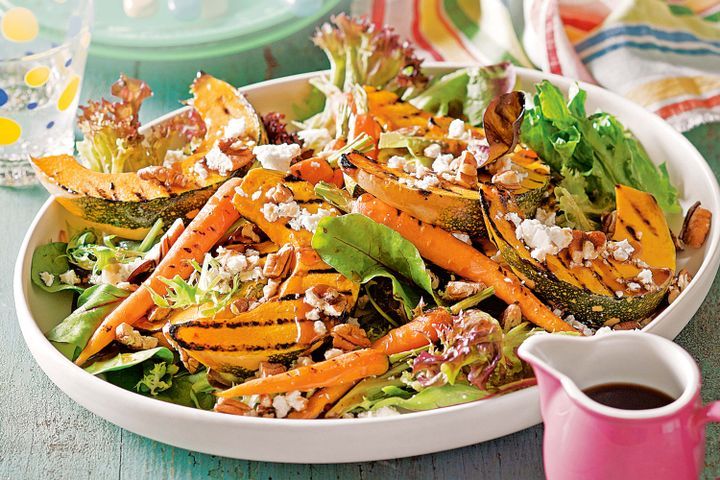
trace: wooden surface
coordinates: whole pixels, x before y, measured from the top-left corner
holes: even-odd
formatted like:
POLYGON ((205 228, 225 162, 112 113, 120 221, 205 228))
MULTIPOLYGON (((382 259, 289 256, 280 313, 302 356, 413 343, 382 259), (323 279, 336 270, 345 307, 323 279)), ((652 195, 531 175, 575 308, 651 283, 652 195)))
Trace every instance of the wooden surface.
MULTIPOLYGON (((497 440, 452 451, 399 460, 357 464, 311 466, 252 462, 216 457, 175 448, 146 439, 119 428, 89 413, 74 403, 50 382, 33 360, 22 339, 13 307, 12 292, 12 272, 19 245, 33 217, 46 198, 44 190, 37 187, 24 190, 0 189, 0 252, 0 327, 0 479, 184 479, 189 478, 306 479, 382 479, 395 478, 432 479, 542 479, 542 427, 538 426, 497 440)), ((322 55, 306 39, 311 31, 306 30, 293 37, 292 41, 233 56, 188 63, 149 64, 91 59, 83 88, 83 98, 107 96, 110 84, 121 70, 150 82, 156 94, 145 107, 143 116, 146 120, 178 107, 178 99, 186 98, 187 87, 197 69, 201 69, 239 85, 326 67, 322 55)), ((720 282, 716 279, 711 291, 695 317, 677 340, 700 364, 703 374, 703 396, 706 401, 720 397, 720 330, 717 317, 720 304, 720 282)), ((694 129, 686 135, 705 156, 716 174, 720 174, 720 126, 714 125, 694 129)), ((720 428, 711 425, 708 430, 708 452, 704 479, 720 477, 720 428)), ((428 438, 406 440, 427 442, 433 435, 428 431, 428 438)), ((483 429, 482 419, 477 419, 476 429, 483 429)))

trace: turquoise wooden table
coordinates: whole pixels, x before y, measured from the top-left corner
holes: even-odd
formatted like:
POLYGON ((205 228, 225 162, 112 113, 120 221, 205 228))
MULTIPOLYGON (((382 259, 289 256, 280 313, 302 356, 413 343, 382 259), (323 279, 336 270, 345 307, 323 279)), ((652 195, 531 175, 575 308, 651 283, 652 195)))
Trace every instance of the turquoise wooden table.
MULTIPOLYGON (((21 337, 12 300, 12 269, 21 240, 33 217, 48 196, 40 187, 21 190, 0 189, 0 325, 0 479, 184 479, 188 478, 297 479, 373 479, 402 478, 425 479, 463 478, 484 479, 542 479, 542 427, 538 426, 497 440, 448 452, 391 461, 337 465, 299 465, 264 463, 229 459, 191 452, 155 442, 121 429, 91 414, 73 402, 51 383, 34 362, 21 337)), ((148 81, 156 95, 144 105, 143 118, 147 120, 179 106, 178 99, 187 98, 187 88, 197 70, 201 69, 238 85, 327 67, 322 54, 307 40, 312 30, 306 29, 293 36, 290 40, 233 56, 186 63, 140 63, 90 58, 83 89, 83 100, 108 95, 110 85, 121 71, 148 81)), ((720 281, 716 280, 709 295, 692 321, 677 340, 700 364, 703 374, 703 397, 708 400, 720 397, 720 326, 718 320, 720 301, 720 281)), ((720 174, 720 125, 700 127, 686 134, 704 155, 716 174, 720 174)), ((720 477, 720 429, 712 425, 708 431, 707 479, 720 477)), ((476 429, 483 429, 482 419, 477 419, 476 429)), ((408 442, 429 440, 407 438, 408 442)))

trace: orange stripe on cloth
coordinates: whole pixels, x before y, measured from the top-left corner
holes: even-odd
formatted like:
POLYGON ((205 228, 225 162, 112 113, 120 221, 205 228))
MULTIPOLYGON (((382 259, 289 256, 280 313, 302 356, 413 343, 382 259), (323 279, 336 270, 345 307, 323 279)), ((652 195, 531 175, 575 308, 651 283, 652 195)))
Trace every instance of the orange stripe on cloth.
POLYGON ((704 99, 691 99, 667 105, 657 110, 655 113, 665 119, 677 115, 684 113, 691 110, 704 108, 709 109, 720 106, 720 94, 704 99))
POLYGON ((432 56, 434 60, 443 60, 443 56, 439 52, 435 50, 433 46, 424 35, 423 30, 421 27, 420 0, 414 0, 412 14, 412 30, 415 42, 424 50, 428 52, 432 56))

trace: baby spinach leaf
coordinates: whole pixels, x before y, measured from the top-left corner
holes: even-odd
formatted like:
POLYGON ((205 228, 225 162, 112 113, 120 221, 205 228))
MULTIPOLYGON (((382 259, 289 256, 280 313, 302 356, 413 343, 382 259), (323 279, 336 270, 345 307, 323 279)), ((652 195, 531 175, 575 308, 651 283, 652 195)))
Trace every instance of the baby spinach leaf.
POLYGON ((394 396, 377 401, 372 406, 372 411, 384 407, 393 407, 413 411, 420 411, 429 410, 476 401, 488 396, 489 392, 477 388, 467 384, 459 383, 448 384, 426 388, 409 398, 404 398, 404 396, 394 396))
POLYGON ((350 214, 339 217, 327 217, 321 220, 312 240, 312 245, 324 261, 348 278, 360 283, 365 283, 377 277, 383 277, 391 279, 394 296, 402 302, 408 312, 418 305, 420 297, 420 290, 435 298, 431 285, 431 280, 421 256, 415 246, 395 231, 360 214, 350 214))
POLYGON ((172 351, 165 347, 158 347, 151 349, 128 353, 121 353, 109 359, 98 361, 85 368, 86 371, 94 375, 109 372, 121 370, 135 366, 151 358, 155 357, 166 362, 173 362, 174 358, 172 351))
POLYGON ((87 289, 79 297, 77 303, 79 307, 47 334, 47 338, 67 357, 73 360, 85 346, 92 334, 108 314, 115 309, 124 298, 128 296, 130 292, 108 284, 94 286, 87 289))
POLYGON ((33 283, 42 289, 51 293, 67 290, 82 292, 83 288, 78 286, 62 283, 58 276, 68 271, 70 267, 66 254, 66 250, 67 244, 63 242, 52 242, 47 244, 37 247, 33 253, 31 264, 31 279, 33 283), (53 276, 53 280, 50 286, 46 285, 42 277, 45 272, 53 276))

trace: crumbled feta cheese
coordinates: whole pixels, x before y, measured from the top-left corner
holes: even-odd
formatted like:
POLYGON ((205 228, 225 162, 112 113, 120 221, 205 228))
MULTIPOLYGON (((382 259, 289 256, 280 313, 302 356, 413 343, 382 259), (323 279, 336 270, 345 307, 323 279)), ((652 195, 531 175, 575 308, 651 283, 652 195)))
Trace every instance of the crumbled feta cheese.
POLYGON ((327 332, 327 328, 324 323, 320 320, 316 320, 313 325, 314 331, 317 335, 325 335, 327 332))
POLYGON ((292 229, 297 231, 304 229, 314 233, 316 230, 320 220, 325 217, 334 215, 336 212, 332 209, 319 208, 316 213, 310 213, 307 209, 303 208, 301 212, 296 217, 289 221, 289 224, 292 229))
POLYGON ((637 277, 643 285, 649 286, 653 285, 653 276, 652 272, 648 269, 643 269, 638 275, 637 277))
POLYGON ((613 333, 613 331, 611 327, 607 326, 604 326, 596 330, 594 335, 606 335, 612 333, 613 333))
POLYGON ((62 283, 70 285, 76 285, 80 283, 80 279, 74 270, 71 269, 59 275, 59 278, 62 283))
POLYGON ((458 119, 454 119, 450 124, 448 128, 448 138, 460 139, 464 136, 465 132, 465 124, 462 120, 458 119))
POLYGON ((624 294, 624 292, 619 290, 614 292, 617 298, 623 298, 624 294))
POLYGON ((387 165, 389 168, 398 169, 404 170, 405 166, 408 161, 408 159, 402 156, 394 155, 388 159, 387 165))
POLYGON ((471 240, 469 235, 464 233, 458 232, 452 232, 452 235, 459 240, 467 244, 471 244, 471 240))
POLYGON ((568 247, 572 241, 572 230, 569 228, 563 228, 555 226, 548 226, 535 219, 524 219, 516 228, 516 238, 523 241, 531 250, 531 256, 539 261, 544 261, 547 254, 555 255, 563 249, 568 247))
POLYGON ((607 255, 611 255, 616 261, 623 262, 628 260, 635 250, 633 246, 625 239, 619 242, 609 241, 606 245, 606 250, 607 255))
POLYGON ((522 220, 517 213, 513 212, 509 212, 505 214, 505 219, 511 222, 517 227, 521 224, 522 220))
POLYGON ((197 161, 193 166, 193 172, 199 177, 204 180, 208 177, 209 173, 204 164, 205 163, 201 161, 197 161))
POLYGON ((180 161, 185 160, 186 156, 183 150, 167 150, 163 162, 164 166, 168 167, 180 161))
POLYGON ((309 311, 305 314, 306 319, 316 321, 320 319, 320 312, 317 308, 313 308, 313 309, 309 311))
POLYGON ((272 401, 272 405, 275 411, 276 418, 285 418, 289 412, 290 412, 291 408, 287 400, 285 395, 276 395, 272 401))
POLYGON ((288 404, 292 409, 296 411, 300 411, 305 409, 307 405, 307 398, 303 397, 300 391, 296 390, 290 392, 285 396, 288 404))
POLYGON ((122 288, 127 285, 127 279, 144 260, 142 257, 138 257, 128 263, 111 263, 105 266, 99 275, 97 274, 91 276, 90 281, 91 284, 110 284, 122 288))
POLYGON ((301 213, 299 205, 293 200, 291 201, 278 204, 270 203, 265 203, 261 209, 261 211, 267 221, 274 222, 283 217, 295 218, 301 213))
POLYGON ((39 275, 44 284, 48 287, 49 287, 53 284, 54 280, 54 275, 46 271, 39 273, 39 275))
POLYGON ((439 179, 433 175, 429 175, 422 178, 415 182, 415 187, 422 190, 426 190, 431 187, 435 186, 439 184, 439 179))
POLYGON ((333 138, 327 128, 312 128, 310 129, 301 130, 297 132, 298 137, 303 141, 303 145, 305 149, 309 149, 317 152, 321 150, 329 143, 333 140, 333 138))
POLYGON ((258 200, 262 194, 262 190, 258 190, 252 194, 251 199, 254 201, 258 200))
POLYGON ((628 290, 635 292, 639 291, 642 287, 639 283, 633 282, 628 282, 627 285, 628 290))
POLYGON ((332 349, 327 350, 324 355, 325 359, 328 360, 338 356, 344 353, 341 349, 336 348, 332 348, 332 349))
POLYGON ((220 175, 226 175, 233 170, 233 164, 230 158, 221 151, 216 144, 205 156, 205 162, 208 169, 217 171, 220 175))
POLYGON ((228 122, 223 131, 223 138, 229 138, 238 137, 245 133, 246 127, 246 123, 244 118, 231 118, 228 122))
POLYGON ((433 143, 429 145, 423 150, 423 154, 427 157, 435 159, 436 158, 442 153, 441 146, 438 144, 433 143))
POLYGON ((253 147, 253 153, 261 164, 263 168, 284 172, 288 172, 291 161, 302 153, 299 145, 295 144, 282 144, 278 145, 270 144, 268 145, 261 145, 253 147))
POLYGON ((363 412, 357 414, 357 418, 367 418, 382 417, 395 416, 400 415, 400 412, 389 406, 385 406, 380 408, 376 410, 367 411, 363 412))
POLYGON ((445 173, 454 174, 453 169, 451 164, 454 159, 453 155, 449 154, 441 154, 435 158, 432 164, 432 170, 436 173, 440 174, 445 173))
POLYGON ((310 356, 301 356, 299 357, 298 357, 295 363, 295 367, 302 366, 307 366, 311 365, 315 363, 310 356))
POLYGON ((511 284, 512 283, 512 279, 508 277, 506 277, 503 279, 505 283, 511 284))

